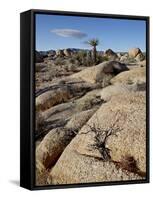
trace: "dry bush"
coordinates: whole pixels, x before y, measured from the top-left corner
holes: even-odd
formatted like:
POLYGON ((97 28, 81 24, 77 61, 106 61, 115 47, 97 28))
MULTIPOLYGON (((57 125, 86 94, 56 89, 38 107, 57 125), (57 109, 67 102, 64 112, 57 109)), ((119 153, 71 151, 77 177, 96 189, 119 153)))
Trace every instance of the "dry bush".
POLYGON ((108 138, 109 137, 113 135, 117 136, 116 133, 122 130, 118 127, 114 127, 116 126, 116 122, 120 119, 116 119, 116 121, 108 128, 104 129, 100 128, 99 123, 97 127, 94 123, 91 127, 91 125, 88 125, 89 129, 90 130, 84 133, 81 134, 86 134, 90 132, 93 132, 95 134, 94 137, 94 144, 89 145, 89 148, 92 148, 98 150, 101 155, 101 159, 104 161, 106 161, 111 160, 110 151, 110 149, 106 147, 106 143, 108 138))
POLYGON ((59 58, 61 57, 57 58, 56 59, 54 62, 55 65, 60 66, 65 65, 65 61, 64 58, 59 58))

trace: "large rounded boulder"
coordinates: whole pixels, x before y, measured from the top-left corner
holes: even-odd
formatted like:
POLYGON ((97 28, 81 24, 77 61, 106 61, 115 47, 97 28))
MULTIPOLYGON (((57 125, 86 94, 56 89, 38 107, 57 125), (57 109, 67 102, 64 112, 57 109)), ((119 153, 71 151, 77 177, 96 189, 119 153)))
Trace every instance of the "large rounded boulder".
POLYGON ((54 57, 56 55, 56 51, 54 50, 50 50, 48 53, 48 57, 54 57))
POLYGON ((42 169, 44 168, 46 169, 52 167, 55 163, 65 148, 77 133, 81 128, 88 120, 93 114, 96 110, 94 109, 91 110, 83 111, 73 115, 64 128, 56 128, 51 130, 43 139, 38 146, 36 150, 36 157, 38 169, 40 169, 40 165, 42 169))
POLYGON ((65 102, 72 97, 71 96, 69 89, 66 87, 61 87, 63 88, 58 88, 58 89, 45 92, 40 95, 36 98, 36 110, 38 111, 42 110, 46 110, 57 104, 64 102, 65 102))
POLYGON ((142 53, 140 49, 138 48, 134 48, 130 49, 128 53, 129 55, 129 57, 134 58, 140 53, 142 53))
POLYGON ((63 57, 64 55, 64 51, 60 49, 56 51, 56 56, 63 57))
POLYGON ((85 69, 80 72, 76 73, 70 76, 73 78, 78 78, 83 80, 87 82, 94 83, 103 83, 105 87, 107 85, 108 85, 111 78, 117 74, 124 71, 128 70, 128 69, 125 64, 115 61, 108 61, 104 62, 92 67, 89 67, 85 69))
POLYGON ((73 115, 66 125, 65 128, 69 129, 70 130, 77 131, 81 129, 83 125, 87 122, 97 109, 95 108, 93 109, 87 110, 80 112, 77 113, 73 115))
POLYGON ((144 67, 137 67, 135 68, 134 68, 128 71, 124 72, 123 72, 119 74, 113 78, 112 78, 110 82, 112 83, 110 84, 119 84, 119 83, 132 85, 132 84, 136 83, 137 84, 145 84, 146 82, 146 68, 144 67))
POLYGON ((100 95, 102 100, 105 102, 109 101, 111 98, 117 95, 121 94, 123 95, 130 92, 143 91, 145 91, 146 87, 146 86, 145 82, 144 84, 140 84, 134 83, 129 85, 127 84, 121 84, 123 83, 119 84, 111 85, 101 90, 100 95))
POLYGON ((71 49, 68 48, 63 50, 64 55, 68 57, 72 56, 73 52, 71 49))
POLYGON ((144 92, 128 92, 123 95, 119 94, 113 97, 106 103, 102 105, 99 109, 89 120, 86 125, 83 126, 79 133, 66 148, 51 171, 48 180, 49 183, 57 184, 74 183, 80 183, 95 182, 125 180, 136 180, 145 178, 146 166, 146 118, 145 113, 146 105, 144 92))
POLYGON ((134 158, 137 163, 137 167, 144 172, 146 171, 146 114, 145 116, 146 110, 146 99, 145 101, 146 96, 145 92, 128 92, 116 95, 111 98, 107 103, 103 104, 97 112, 93 116, 88 122, 86 126, 81 129, 80 133, 85 133, 78 135, 79 141, 77 145, 77 151, 81 153, 99 157, 103 156, 97 147, 97 149, 88 148, 93 146, 93 141, 95 141, 95 137, 99 130, 102 130, 99 133, 99 142, 104 136, 108 137, 104 139, 106 139, 105 148, 109 149, 108 153, 108 157, 110 157, 114 161, 120 162, 123 157, 130 156, 134 158), (106 136, 107 130, 110 134, 106 136))
POLYGON ((97 90, 93 90, 89 92, 88 92, 82 97, 76 100, 75 105, 76 103, 76 110, 82 111, 91 109, 96 107, 100 105, 101 105, 102 102, 100 98, 100 93, 101 89, 95 89, 97 90))
POLYGON ((44 137, 44 138, 40 144, 38 146, 36 150, 36 156, 37 164, 40 165, 39 163, 40 163, 46 168, 50 168, 57 160, 63 151, 64 149, 74 136, 74 132, 69 131, 68 129, 61 128, 57 128, 52 130, 44 137))
POLYGON ((132 173, 128 173, 119 168, 112 162, 104 162, 97 158, 95 158, 91 156, 84 155, 77 152, 75 147, 73 147, 73 143, 67 147, 51 171, 49 176, 48 177, 47 182, 50 184, 70 184, 91 183, 100 182, 113 181, 134 180, 138 180, 142 179, 139 175, 132 173))

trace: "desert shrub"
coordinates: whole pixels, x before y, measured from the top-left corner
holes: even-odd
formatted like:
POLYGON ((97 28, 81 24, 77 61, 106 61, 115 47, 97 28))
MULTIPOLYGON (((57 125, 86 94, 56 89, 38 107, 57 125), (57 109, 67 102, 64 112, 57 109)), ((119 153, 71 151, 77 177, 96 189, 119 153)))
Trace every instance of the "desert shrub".
POLYGON ((136 62, 135 58, 128 57, 126 61, 124 62, 127 64, 132 63, 136 63, 136 62))
POLYGON ((110 59, 106 56, 102 56, 102 61, 105 62, 103 61, 108 61, 110 59))
POLYGON ((77 72, 77 66, 73 64, 66 66, 65 70, 66 68, 66 71, 70 72, 68 71, 77 72))
POLYGON ((85 51, 84 50, 76 52, 70 60, 71 63, 73 64, 77 64, 77 66, 94 66, 92 65, 98 64, 104 61, 108 60, 108 58, 104 57, 101 55, 100 56, 97 52, 96 61, 96 63, 94 63, 93 58, 92 52, 90 51, 85 51))
POLYGON ((76 64, 77 62, 77 66, 80 66, 81 64, 81 60, 77 54, 74 54, 72 58, 70 60, 71 65, 72 64, 76 64))
POLYGON ((96 58, 96 64, 98 64, 102 62, 103 62, 102 57, 101 55, 97 55, 96 58))
POLYGON ((91 52, 89 51, 80 51, 76 53, 73 57, 74 60, 75 58, 75 61, 79 67, 79 65, 82 66, 80 65, 87 66, 92 66, 93 64, 93 62, 91 56, 91 52))
POLYGON ((88 66, 92 66, 94 64, 93 61, 92 56, 92 52, 90 51, 87 52, 86 61, 86 65, 88 66))
POLYGON ((110 60, 109 59, 107 56, 97 55, 96 60, 96 64, 102 63, 102 62, 110 60))
POLYGON ((98 123, 97 127, 94 123, 91 127, 91 125, 88 125, 89 129, 90 130, 84 133, 81 134, 86 134, 90 132, 93 132, 95 134, 94 137, 94 143, 90 145, 89 144, 89 148, 93 148, 88 150, 90 150, 94 149, 98 150, 101 156, 101 158, 103 161, 107 161, 111 159, 110 153, 110 149, 106 147, 106 143, 108 138, 112 135, 118 136, 116 134, 116 133, 121 130, 117 125, 116 127, 116 123, 119 119, 118 117, 111 126, 110 124, 110 127, 106 128, 107 129, 102 129, 98 123))
POLYGON ((54 62, 55 65, 60 66, 65 64, 65 60, 62 58, 56 58, 56 60, 54 62))
POLYGON ((85 64, 86 56, 86 52, 84 51, 79 51, 76 55, 76 60, 78 60, 81 65, 85 65, 86 63, 85 64))
POLYGON ((75 58, 75 55, 74 55, 68 60, 67 60, 66 64, 68 65, 72 65, 76 67, 76 66, 80 66, 80 62, 75 58))
POLYGON ((76 61, 75 58, 70 58, 69 61, 71 64, 75 64, 76 61))

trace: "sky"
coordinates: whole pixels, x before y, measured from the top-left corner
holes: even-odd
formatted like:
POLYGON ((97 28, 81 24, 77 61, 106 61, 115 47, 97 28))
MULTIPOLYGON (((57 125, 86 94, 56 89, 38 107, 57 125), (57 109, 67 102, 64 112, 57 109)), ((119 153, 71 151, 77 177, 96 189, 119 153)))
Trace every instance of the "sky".
POLYGON ((131 48, 135 47, 139 47, 142 51, 146 52, 146 22, 143 20, 118 19, 104 18, 97 18, 74 16, 52 15, 40 14, 36 14, 36 50, 40 51, 44 51, 52 49, 57 50, 57 49, 72 48, 90 49, 91 47, 84 42, 94 38, 98 38, 101 43, 97 46, 97 50, 104 51, 110 48, 115 51, 122 52, 127 52, 131 48))

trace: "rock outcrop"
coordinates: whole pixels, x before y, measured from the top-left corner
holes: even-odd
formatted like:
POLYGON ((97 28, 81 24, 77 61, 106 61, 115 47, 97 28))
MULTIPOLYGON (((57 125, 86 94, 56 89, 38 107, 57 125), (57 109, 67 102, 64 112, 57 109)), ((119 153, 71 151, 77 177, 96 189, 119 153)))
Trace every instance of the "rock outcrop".
POLYGON ((102 102, 100 98, 100 93, 101 89, 95 89, 97 90, 93 90, 87 93, 82 97, 76 100, 76 109, 80 111, 82 111, 94 108, 95 107, 101 105, 102 102))
POLYGON ((146 83, 146 68, 144 67, 137 67, 135 68, 134 68, 128 71, 124 72, 123 72, 119 74, 113 78, 112 78, 110 82, 113 84, 119 84, 117 83, 128 84, 135 84, 133 83, 141 84, 146 83))
POLYGON ((36 103, 35 107, 36 111, 35 131, 36 171, 36 185, 59 184, 65 184, 113 181, 136 180, 144 179, 146 176, 146 78, 146 64, 145 55, 139 48, 135 48, 126 53, 122 52, 118 54, 109 49, 103 54, 97 53, 97 58, 98 62, 102 62, 105 55, 108 60, 92 67, 92 62, 87 64, 86 59, 87 59, 86 50, 84 50, 84 54, 80 55, 78 49, 72 49, 68 48, 55 51, 37 52, 35 68, 36 92, 35 90, 36 103))
POLYGON ((64 55, 68 57, 72 56, 73 52, 71 49, 68 48, 63 50, 64 55))
POLYGON ((144 61, 141 61, 138 63, 140 67, 146 67, 146 60, 142 60, 144 61))
POLYGON ((140 179, 145 177, 146 167, 146 145, 146 136, 145 129, 146 131, 145 118, 145 92, 128 92, 123 95, 121 94, 114 96, 106 103, 100 107, 100 108, 80 131, 79 133, 66 148, 57 162, 51 171, 48 180, 54 184, 75 183, 99 182, 106 181, 127 180, 140 179), (135 163, 131 166, 127 161, 127 165, 125 160, 131 160, 135 163), (100 144, 103 145, 100 149, 100 144))
POLYGON ((98 86, 98 85, 86 82, 79 80, 77 82, 64 84, 66 83, 66 79, 62 81, 61 82, 59 85, 53 85, 53 86, 42 89, 38 94, 37 98, 36 99, 36 107, 37 111, 42 110, 46 110, 50 108, 55 105, 65 102, 74 97, 78 97, 89 91, 97 88, 98 86))
POLYGON ((44 110, 48 109, 54 105, 65 102, 72 97, 71 96, 69 89, 66 87, 61 87, 63 88, 59 88, 55 90, 48 91, 40 95, 36 98, 36 109, 37 111, 42 110, 44 110))
POLYGON ((124 62, 123 63, 127 61, 128 59, 128 54, 124 54, 124 55, 120 57, 120 62, 124 62))
POLYGON ((105 86, 108 85, 111 78, 117 74, 124 71, 128 70, 128 69, 125 64, 117 62, 118 61, 107 61, 93 67, 89 67, 85 69, 80 72, 76 73, 71 76, 71 78, 78 78, 83 80, 87 82, 94 83, 102 83, 107 84, 103 86, 105 86))
POLYGON ((47 69, 47 64, 43 63, 36 63, 35 66, 35 71, 38 72, 42 72, 48 70, 47 69), (47 70, 45 70, 45 69, 46 69, 47 70))
POLYGON ((100 88, 98 91, 97 89, 92 91, 87 93, 87 94, 80 98, 66 103, 61 103, 50 108, 46 110, 37 108, 37 110, 39 109, 39 112, 37 111, 36 116, 36 138, 41 137, 46 134, 50 130, 58 127, 62 127, 65 126, 70 128, 70 124, 74 126, 75 128, 79 123, 81 125, 91 113, 95 112, 100 106, 103 102, 100 98, 100 88), (75 120, 76 124, 75 126, 74 122, 75 120), (67 123, 68 121, 68 125, 66 125, 67 123), (75 118, 80 117, 77 119, 75 118))
POLYGON ((46 181, 50 184, 68 184, 87 183, 111 181, 135 180, 139 180, 142 178, 136 174, 132 173, 128 173, 123 171, 114 164, 115 163, 109 162, 103 162, 96 158, 80 154, 75 151, 72 146, 68 146, 58 161, 55 166, 50 173, 50 175, 46 181))
MULTIPOLYGON (((119 111, 119 122, 118 126, 120 126, 120 130, 122 130, 117 134, 117 138, 115 135, 111 137, 108 138, 107 143, 107 147, 111 150, 110 155, 112 159, 113 160, 118 161, 120 162, 124 157, 128 156, 133 157, 136 162, 137 166, 139 170, 145 173, 146 171, 146 115, 145 117, 146 109, 145 107, 146 103, 145 99, 146 97, 145 92, 141 92, 139 93, 132 93, 123 97, 123 95, 117 96, 116 101, 120 100, 123 104, 123 107, 118 111, 117 105, 115 110, 115 106, 113 112, 117 114, 119 111), (122 124, 124 125, 119 125, 122 124)), ((112 100, 115 104, 115 100, 116 99, 112 100)), ((112 109, 111 107, 110 110, 112 109)))
POLYGON ((56 51, 56 56, 63 57, 64 55, 64 51, 61 49, 60 49, 56 51))
POLYGON ((41 163, 41 166, 42 164, 44 168, 48 168, 52 166, 57 160, 60 155, 68 144, 81 128, 88 120, 92 115, 95 111, 95 109, 90 110, 84 111, 83 111, 73 115, 72 117, 66 125, 65 128, 56 128, 51 130, 44 138, 40 143, 37 148, 36 151, 36 156, 38 164, 41 163))
MULTIPOLYGON (((57 128, 52 130, 51 130, 44 138, 42 142, 39 144, 36 150, 36 156, 38 165, 43 165, 43 167, 48 168, 50 168, 57 160, 65 148, 69 143, 71 140, 75 135, 76 134, 72 131, 67 129, 61 128, 57 128)), ((39 166, 38 168, 40 168, 39 166)))
POLYGON ((50 52, 49 50, 48 57, 54 57, 56 55, 56 51, 52 50, 50 52))
POLYGON ((35 55, 36 63, 40 63, 43 62, 43 56, 37 51, 35 51, 35 55))
POLYGON ((113 50, 109 49, 105 51, 104 56, 107 56, 110 61, 117 60, 119 60, 119 57, 118 56, 113 50))
POLYGON ((128 53, 129 55, 129 57, 135 58, 140 52, 141 54, 141 50, 138 48, 134 48, 130 49, 128 53))
POLYGON ((139 48, 132 48, 134 49, 130 49, 128 53, 130 58, 135 58, 136 61, 141 61, 145 59, 145 57, 142 52, 139 48))
POLYGON ((146 57, 142 54, 144 53, 140 53, 134 58, 138 61, 143 61, 145 58, 146 57))
POLYGON ((66 128, 73 131, 77 131, 81 129, 83 125, 87 122, 97 109, 95 108, 92 109, 83 111, 77 113, 73 115, 66 125, 65 128, 66 128))
POLYGON ((124 95, 125 94, 134 91, 132 92, 141 91, 145 91, 146 87, 146 84, 144 83, 140 84, 136 83, 134 83, 129 85, 127 84, 119 84, 111 85, 101 90, 100 96, 101 94, 101 99, 106 102, 110 100, 113 97, 120 94, 124 95))

